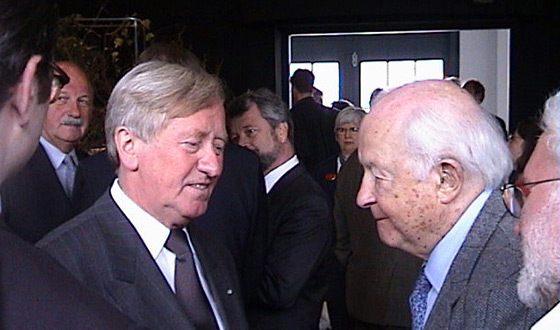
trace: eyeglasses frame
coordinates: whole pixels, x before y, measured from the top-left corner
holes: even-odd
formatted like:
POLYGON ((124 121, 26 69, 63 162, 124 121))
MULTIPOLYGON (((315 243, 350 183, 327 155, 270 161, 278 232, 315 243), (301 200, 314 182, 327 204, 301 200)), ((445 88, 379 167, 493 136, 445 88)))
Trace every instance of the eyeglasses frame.
MULTIPOLYGON (((500 189, 502 193, 502 198, 505 206, 508 211, 512 216, 516 218, 520 218, 521 214, 516 214, 510 207, 511 203, 507 203, 515 199, 516 198, 512 197, 508 201, 506 195, 506 190, 513 189, 517 190, 522 194, 523 199, 528 196, 527 189, 520 189, 523 187, 530 186, 534 186, 540 184, 549 182, 560 181, 560 178, 555 178, 551 179, 548 179, 519 184, 514 184, 510 183, 503 185, 500 189)), ((512 193, 511 196, 515 196, 512 193)), ((523 208, 520 206, 520 210, 523 208)), ((518 204, 520 203, 515 202, 518 204)))

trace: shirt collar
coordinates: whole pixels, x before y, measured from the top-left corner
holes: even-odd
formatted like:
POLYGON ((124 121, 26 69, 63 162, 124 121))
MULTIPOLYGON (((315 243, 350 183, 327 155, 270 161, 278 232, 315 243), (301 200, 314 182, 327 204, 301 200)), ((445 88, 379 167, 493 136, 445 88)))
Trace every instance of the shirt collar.
POLYGON ((264 176, 264 180, 265 178, 266 192, 267 194, 271 191, 275 184, 279 181, 282 176, 299 163, 299 161, 296 155, 294 156, 264 176))
POLYGON ((170 229, 152 216, 127 196, 120 186, 117 177, 113 183, 110 192, 112 197, 117 205, 134 227, 144 243, 151 255, 155 259, 159 255, 170 233, 170 229))
MULTIPOLYGON (((63 152, 43 137, 41 136, 39 140, 40 143, 43 147, 51 163, 55 169, 58 169, 62 163, 64 159, 67 154, 63 152)), ((74 149, 67 153, 74 159, 74 164, 78 164, 77 157, 74 149)))
POLYGON ((469 206, 452 228, 449 231, 439 242, 432 251, 426 264, 425 273, 433 288, 439 293, 449 270, 459 250, 463 244, 471 228, 490 195, 492 190, 483 190, 469 206))

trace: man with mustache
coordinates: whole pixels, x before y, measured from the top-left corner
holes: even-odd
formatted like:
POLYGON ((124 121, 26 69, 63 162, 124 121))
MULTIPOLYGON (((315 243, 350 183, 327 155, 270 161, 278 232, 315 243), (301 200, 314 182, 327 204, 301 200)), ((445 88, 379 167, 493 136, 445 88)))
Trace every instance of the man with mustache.
POLYGON ((23 239, 32 243, 36 242, 49 232, 75 215, 76 213, 71 201, 76 169, 79 159, 84 157, 76 149, 77 144, 87 131, 93 108, 93 89, 84 71, 74 63, 68 62, 55 63, 67 74, 70 80, 62 89, 59 95, 50 104, 44 121, 39 146, 27 164, 19 173, 5 182, 1 189, 3 209, 3 218, 7 227, 23 239))

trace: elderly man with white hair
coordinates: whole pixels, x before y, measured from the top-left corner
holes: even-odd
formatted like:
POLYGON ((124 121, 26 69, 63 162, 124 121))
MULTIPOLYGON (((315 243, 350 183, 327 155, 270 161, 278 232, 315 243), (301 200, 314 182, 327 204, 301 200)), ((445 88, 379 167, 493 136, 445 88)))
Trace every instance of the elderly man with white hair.
POLYGON ((514 219, 508 214, 497 189, 512 169, 508 148, 494 119, 484 112, 470 95, 451 82, 440 80, 417 82, 392 90, 374 104, 362 123, 359 139, 359 157, 365 171, 357 201, 360 206, 369 207, 376 222, 380 239, 387 245, 401 249, 425 260, 410 298, 413 329, 525 329, 542 315, 543 310, 526 308, 516 296, 516 275, 520 272, 522 257, 517 236, 513 233, 514 219))
MULTIPOLYGON (((516 229, 522 238, 522 245, 524 257, 524 265, 519 278, 518 293, 521 300, 528 306, 549 309, 558 303, 560 299, 560 93, 557 93, 546 102, 541 125, 544 129, 535 149, 528 162, 524 172, 523 182, 516 185, 506 185, 503 189, 503 197, 511 213, 520 219, 516 229)), ((532 329, 546 329, 557 328, 560 323, 560 307, 556 307, 551 311, 532 329)))

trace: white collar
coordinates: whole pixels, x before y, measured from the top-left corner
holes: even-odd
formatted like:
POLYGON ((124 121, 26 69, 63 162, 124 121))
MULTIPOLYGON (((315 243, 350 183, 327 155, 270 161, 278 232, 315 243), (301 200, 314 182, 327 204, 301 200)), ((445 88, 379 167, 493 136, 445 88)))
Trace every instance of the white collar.
MULTIPOLYGON (((58 169, 62 163, 64 159, 67 154, 62 151, 52 144, 47 140, 41 136, 39 140, 40 143, 43 147, 52 165, 56 169, 58 169)), ((78 161, 75 149, 72 149, 68 154, 74 159, 74 164, 78 164, 78 161)))
POLYGON ((112 197, 117 205, 136 230, 150 253, 150 254, 154 260, 156 258, 164 247, 166 241, 170 233, 170 229, 147 212, 126 195, 120 186, 118 178, 113 182, 110 192, 112 197))
POLYGON ((267 194, 271 191, 274 186, 281 178, 286 173, 298 164, 300 164, 296 154, 289 159, 281 165, 276 168, 265 175, 264 180, 265 178, 266 192, 267 194))

